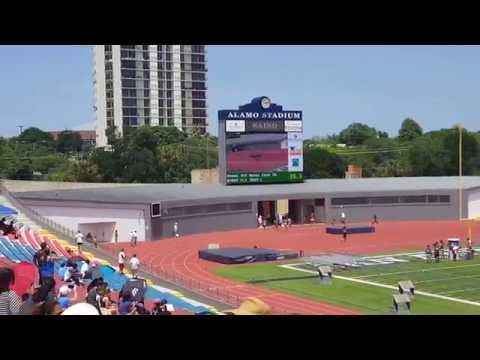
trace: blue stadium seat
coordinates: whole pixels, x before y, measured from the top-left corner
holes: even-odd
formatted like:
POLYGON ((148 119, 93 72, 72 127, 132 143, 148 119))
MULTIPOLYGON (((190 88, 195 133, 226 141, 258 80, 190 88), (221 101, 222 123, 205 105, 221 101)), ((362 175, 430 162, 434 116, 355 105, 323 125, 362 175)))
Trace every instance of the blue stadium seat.
POLYGON ((23 255, 30 263, 33 262, 33 255, 25 249, 25 247, 17 241, 12 241, 11 244, 17 249, 19 253, 23 254, 23 255))
POLYGON ((12 253, 15 258, 16 259, 22 261, 31 262, 26 256, 15 247, 11 241, 6 238, 2 238, 0 241, 4 246, 6 248, 12 253))
POLYGON ((17 262, 21 261, 16 255, 11 252, 9 248, 5 246, 2 238, 0 238, 0 252, 8 259, 12 261, 17 262))

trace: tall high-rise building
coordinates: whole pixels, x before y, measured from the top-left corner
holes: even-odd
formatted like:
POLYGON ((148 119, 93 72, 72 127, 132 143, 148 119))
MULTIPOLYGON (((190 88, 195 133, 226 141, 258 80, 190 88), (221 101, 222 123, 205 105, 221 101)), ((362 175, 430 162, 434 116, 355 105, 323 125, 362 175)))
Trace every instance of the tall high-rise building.
POLYGON ((121 136, 126 128, 146 125, 157 126, 173 126, 190 133, 196 131, 201 134, 206 133, 207 123, 207 79, 206 50, 204 45, 95 45, 94 50, 95 69, 94 74, 96 125, 97 146, 102 147, 107 145, 106 129, 114 126, 121 136))

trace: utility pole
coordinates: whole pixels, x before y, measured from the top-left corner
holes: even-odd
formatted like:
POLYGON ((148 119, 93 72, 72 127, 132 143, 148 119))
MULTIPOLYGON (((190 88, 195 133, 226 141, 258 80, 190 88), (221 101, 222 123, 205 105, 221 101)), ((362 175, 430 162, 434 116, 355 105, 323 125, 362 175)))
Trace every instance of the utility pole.
POLYGON ((206 168, 209 169, 209 139, 207 131, 206 133, 206 163, 206 168))

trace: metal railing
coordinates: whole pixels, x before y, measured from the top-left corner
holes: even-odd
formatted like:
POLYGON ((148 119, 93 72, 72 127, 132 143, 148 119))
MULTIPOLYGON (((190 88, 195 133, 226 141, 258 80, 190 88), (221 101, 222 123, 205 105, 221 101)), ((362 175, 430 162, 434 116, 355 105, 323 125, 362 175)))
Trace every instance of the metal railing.
POLYGON ((65 237, 73 241, 75 235, 75 231, 44 216, 43 216, 36 211, 24 205, 10 193, 3 183, 0 183, 0 189, 5 197, 21 212, 27 217, 34 222, 40 224, 45 227, 52 231, 65 237))

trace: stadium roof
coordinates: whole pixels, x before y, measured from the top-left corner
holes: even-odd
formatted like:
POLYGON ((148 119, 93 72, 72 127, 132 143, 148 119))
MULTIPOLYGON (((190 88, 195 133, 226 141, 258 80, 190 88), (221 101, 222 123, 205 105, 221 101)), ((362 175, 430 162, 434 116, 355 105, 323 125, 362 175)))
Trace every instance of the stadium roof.
MULTIPOLYGON (((394 178, 331 179, 309 180, 304 183, 296 184, 266 185, 248 185, 226 186, 215 184, 148 184, 132 186, 127 184, 123 185, 115 184, 102 184, 98 187, 87 188, 24 192, 16 192, 15 196, 20 199, 39 200, 71 201, 106 203, 141 204, 147 204, 164 201, 189 203, 202 201, 219 202, 257 199, 261 200, 276 199, 298 199, 337 195, 342 196, 355 196, 365 194, 392 192, 430 193, 438 191, 451 191, 459 188, 459 177, 400 177, 394 178)), ((463 177, 463 188, 466 190, 480 187, 480 176, 476 177, 463 177)), ((14 188, 9 190, 15 192, 14 188)))

